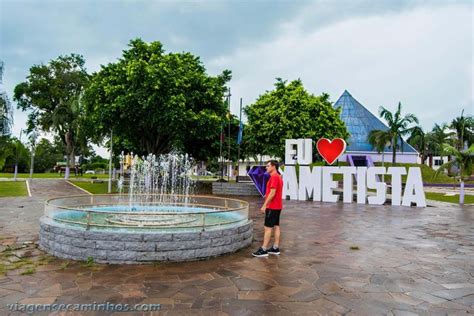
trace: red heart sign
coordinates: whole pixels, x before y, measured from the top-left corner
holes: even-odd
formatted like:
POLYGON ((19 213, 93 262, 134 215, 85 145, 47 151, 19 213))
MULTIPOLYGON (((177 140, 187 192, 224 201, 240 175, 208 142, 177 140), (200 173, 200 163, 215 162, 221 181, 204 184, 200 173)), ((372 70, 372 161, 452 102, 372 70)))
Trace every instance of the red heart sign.
POLYGON ((331 140, 324 138, 320 138, 317 142, 316 146, 319 153, 326 162, 331 165, 344 153, 346 146, 346 142, 343 140, 345 139, 337 138, 331 141, 331 140))

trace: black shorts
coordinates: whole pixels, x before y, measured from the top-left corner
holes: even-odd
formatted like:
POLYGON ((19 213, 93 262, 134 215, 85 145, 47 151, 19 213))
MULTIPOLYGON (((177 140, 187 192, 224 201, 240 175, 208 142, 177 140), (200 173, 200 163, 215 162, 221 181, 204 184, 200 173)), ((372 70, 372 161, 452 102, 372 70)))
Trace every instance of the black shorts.
POLYGON ((269 227, 279 226, 280 216, 281 210, 269 209, 267 208, 265 212, 265 219, 264 226, 269 227))

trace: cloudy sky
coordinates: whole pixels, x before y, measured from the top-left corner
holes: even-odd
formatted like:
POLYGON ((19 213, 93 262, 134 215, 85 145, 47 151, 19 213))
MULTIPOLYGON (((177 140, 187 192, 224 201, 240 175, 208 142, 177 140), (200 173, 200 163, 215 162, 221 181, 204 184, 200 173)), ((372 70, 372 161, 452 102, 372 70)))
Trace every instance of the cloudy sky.
MULTIPOLYGON (((40 1, 0 0, 0 59, 5 62, 3 87, 11 98, 15 85, 24 80, 33 64, 45 63, 61 54, 78 53, 85 57, 89 72, 99 71, 101 65, 116 60, 131 38, 139 37, 147 41, 160 40, 167 51, 188 51, 200 56, 210 74, 218 74, 224 69, 232 70, 232 111, 237 114, 240 96, 245 104, 252 103, 259 95, 272 88, 277 76, 288 80, 301 78, 307 89, 314 94, 329 93, 334 103, 345 88, 372 112, 376 114, 380 105, 393 109, 400 100, 406 112, 417 114, 424 129, 431 129, 434 123, 448 122, 464 109, 469 115, 474 113, 473 72, 474 29, 473 24, 474 6, 472 1, 419 1, 389 0, 358 1, 354 0, 332 1, 169 1, 78 1, 44 0, 40 1)), ((14 114, 14 135, 18 136, 20 129, 25 127, 26 113, 16 110, 14 114)))

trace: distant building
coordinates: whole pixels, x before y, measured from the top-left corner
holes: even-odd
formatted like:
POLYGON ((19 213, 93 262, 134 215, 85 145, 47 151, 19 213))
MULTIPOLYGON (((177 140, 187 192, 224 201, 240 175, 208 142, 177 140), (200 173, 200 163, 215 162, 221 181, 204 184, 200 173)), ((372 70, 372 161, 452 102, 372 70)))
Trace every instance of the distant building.
MULTIPOLYGON (((341 118, 344 122, 351 136, 347 141, 346 153, 338 160, 348 162, 352 165, 370 165, 374 162, 378 162, 382 161, 382 154, 378 152, 368 141, 369 133, 373 130, 388 130, 388 127, 376 116, 359 103, 346 89, 333 106, 336 108, 341 108, 341 118)), ((418 159, 418 152, 404 140, 399 139, 396 158, 396 163, 417 163, 418 159)), ((392 148, 386 147, 384 151, 384 158, 385 162, 391 162, 392 156, 392 148)))
MULTIPOLYGON (((449 161, 449 157, 447 156, 431 156, 426 159, 425 164, 435 170, 439 169, 441 165, 448 162, 449 161), (430 164, 430 159, 431 161, 431 167, 430 164)), ((419 163, 421 164, 421 157, 418 162, 419 163)), ((447 170, 445 170, 445 173, 447 173, 447 170)))

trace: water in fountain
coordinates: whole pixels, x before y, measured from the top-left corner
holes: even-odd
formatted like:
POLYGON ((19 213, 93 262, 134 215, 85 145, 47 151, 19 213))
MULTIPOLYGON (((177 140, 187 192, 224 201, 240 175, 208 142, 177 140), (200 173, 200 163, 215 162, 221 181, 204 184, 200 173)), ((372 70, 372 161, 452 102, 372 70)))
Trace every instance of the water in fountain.
MULTIPOLYGON (((128 188, 128 192, 125 192, 127 181, 122 173, 118 183, 119 189, 121 194, 128 194, 130 203, 129 204, 131 209, 137 205, 152 204, 157 205, 176 205, 178 204, 186 206, 189 202, 189 197, 194 193, 194 184, 190 177, 192 170, 192 159, 186 154, 182 154, 174 152, 157 156, 153 154, 141 157, 137 155, 133 156, 129 172, 128 188)), ((123 164, 123 153, 121 159, 123 164)))

